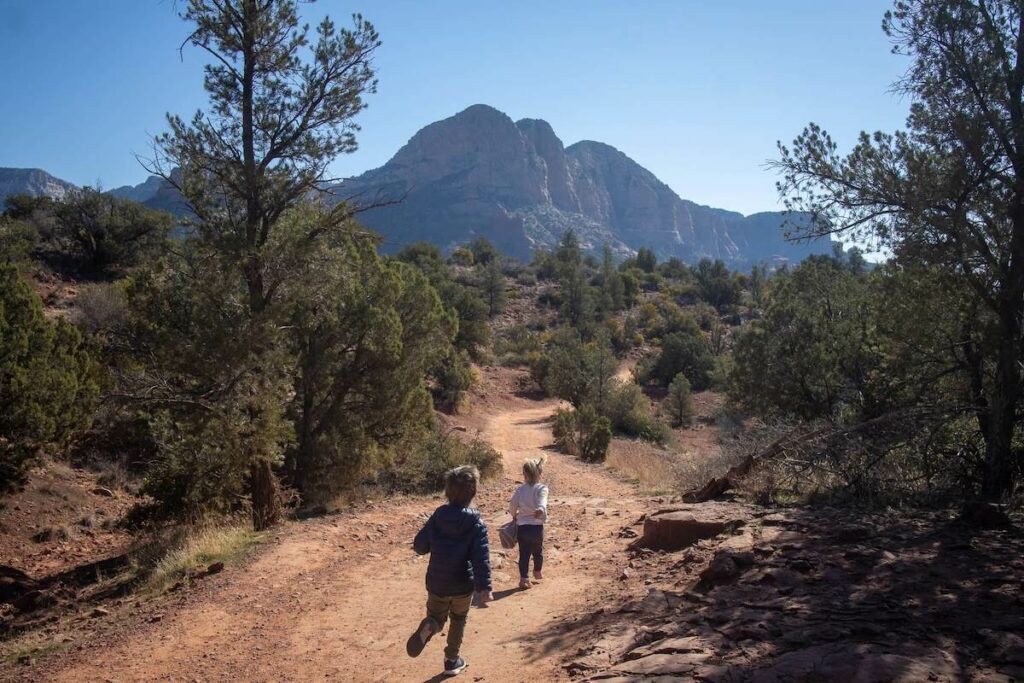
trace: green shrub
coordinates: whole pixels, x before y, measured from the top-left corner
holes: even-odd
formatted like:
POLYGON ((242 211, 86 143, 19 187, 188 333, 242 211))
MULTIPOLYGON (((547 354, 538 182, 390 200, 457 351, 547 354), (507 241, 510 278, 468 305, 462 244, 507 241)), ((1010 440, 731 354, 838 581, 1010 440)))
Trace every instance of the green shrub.
POLYGON ((38 230, 30 223, 25 221, 16 221, 0 216, 0 263, 6 263, 19 264, 25 262, 36 247, 39 240, 38 230))
POLYGON ((615 382, 601 411, 609 420, 614 432, 658 443, 664 443, 667 439, 667 431, 650 412, 647 399, 636 384, 615 382))
POLYGON ((41 231, 49 256, 64 265, 94 275, 105 275, 124 271, 163 251, 174 222, 170 214, 152 210, 136 202, 118 198, 91 188, 85 188, 69 193, 64 199, 53 203, 52 219, 44 223, 45 229, 41 231))
POLYGON ((452 264, 465 267, 470 267, 474 265, 474 257, 472 252, 466 246, 460 246, 453 251, 449 259, 452 264))
POLYGON ((617 363, 607 339, 600 337, 585 344, 576 330, 565 328, 554 336, 548 353, 550 362, 544 386, 549 394, 568 401, 575 407, 588 403, 599 406, 605 404, 617 363))
POLYGON ((462 402, 466 393, 476 380, 467 352, 454 352, 431 371, 434 381, 434 393, 436 405, 446 410, 456 411, 462 402))
POLYGON ((545 354, 535 354, 529 360, 529 368, 530 376, 534 383, 543 391, 547 392, 547 383, 551 368, 551 360, 549 356, 545 354))
POLYGON ((542 351, 542 344, 539 335, 532 331, 525 325, 520 323, 510 328, 506 333, 495 340, 494 352, 500 359, 501 364, 507 367, 513 367, 529 365, 531 358, 542 351))
POLYGON ((611 423, 607 417, 600 416, 592 406, 585 405, 577 410, 571 409, 558 409, 555 414, 553 425, 553 433, 556 447, 562 452, 576 456, 587 462, 603 462, 606 457, 611 438, 611 423))
POLYGON ((662 340, 661 350, 656 356, 647 358, 638 365, 637 375, 642 383, 653 382, 666 387, 678 374, 683 373, 691 380, 692 388, 699 391, 709 388, 714 367, 714 358, 698 329, 692 332, 680 332, 669 335, 662 340))
POLYGON ((41 302, 28 283, 22 281, 15 266, 0 264, 0 493, 20 483, 33 455, 47 444, 62 444, 72 432, 87 422, 98 393, 98 368, 85 349, 81 336, 72 325, 59 318, 54 322, 49 321, 44 314, 41 302))
POLYGON ((423 438, 408 442, 393 450, 391 460, 385 464, 378 476, 378 481, 390 490, 408 493, 430 493, 443 490, 444 484, 443 478, 446 471, 460 465, 474 465, 480 470, 482 480, 486 480, 500 475, 503 469, 501 454, 484 441, 475 440, 467 444, 439 427, 435 427, 423 438))

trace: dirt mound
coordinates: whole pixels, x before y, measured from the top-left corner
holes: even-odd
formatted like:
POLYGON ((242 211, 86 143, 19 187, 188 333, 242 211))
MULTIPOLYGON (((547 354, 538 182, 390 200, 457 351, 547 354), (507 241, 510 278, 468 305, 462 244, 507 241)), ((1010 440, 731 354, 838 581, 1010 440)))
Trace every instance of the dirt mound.
POLYGON ((0 564, 16 568, 36 579, 68 570, 124 551, 132 540, 130 535, 117 527, 117 522, 138 499, 134 496, 108 484, 94 473, 59 463, 50 462, 33 469, 23 490, 5 497, 0 506, 0 564))

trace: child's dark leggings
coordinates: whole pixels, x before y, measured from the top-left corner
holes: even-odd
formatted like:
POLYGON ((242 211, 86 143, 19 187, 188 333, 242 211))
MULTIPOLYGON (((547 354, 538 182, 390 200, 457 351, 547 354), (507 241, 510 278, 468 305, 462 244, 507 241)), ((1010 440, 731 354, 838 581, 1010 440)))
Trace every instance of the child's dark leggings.
POLYGON ((534 558, 534 571, 538 572, 542 571, 543 557, 543 545, 544 529, 543 525, 519 525, 517 531, 517 536, 519 547, 519 568, 521 578, 528 578, 530 556, 534 558))

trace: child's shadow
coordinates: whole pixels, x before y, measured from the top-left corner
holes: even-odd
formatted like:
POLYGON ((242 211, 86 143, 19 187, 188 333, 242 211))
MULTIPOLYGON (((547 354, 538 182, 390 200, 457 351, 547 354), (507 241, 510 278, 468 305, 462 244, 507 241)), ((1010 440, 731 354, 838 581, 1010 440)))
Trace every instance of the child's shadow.
POLYGON ((515 594, 522 592, 522 590, 518 588, 511 588, 506 590, 498 591, 493 592, 493 602, 501 600, 515 594))

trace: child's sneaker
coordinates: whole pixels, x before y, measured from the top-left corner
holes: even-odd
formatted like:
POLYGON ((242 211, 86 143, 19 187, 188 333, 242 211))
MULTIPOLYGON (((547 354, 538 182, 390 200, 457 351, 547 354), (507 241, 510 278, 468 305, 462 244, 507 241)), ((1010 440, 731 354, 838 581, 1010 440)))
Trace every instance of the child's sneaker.
POLYGON ((439 626, 435 620, 428 616, 422 620, 415 632, 410 636, 407 642, 407 654, 411 657, 416 657, 421 653, 432 636, 440 630, 439 626))
POLYGON ((542 575, 541 571, 537 570, 534 570, 533 575, 533 580, 538 582, 542 581, 542 575))
POLYGON ((525 590, 531 588, 532 585, 529 578, 524 577, 520 579, 519 588, 525 590))
POLYGON ((450 677, 457 675, 467 668, 468 665, 465 660, 460 657, 455 660, 445 660, 444 665, 444 669, 443 676, 450 677))

